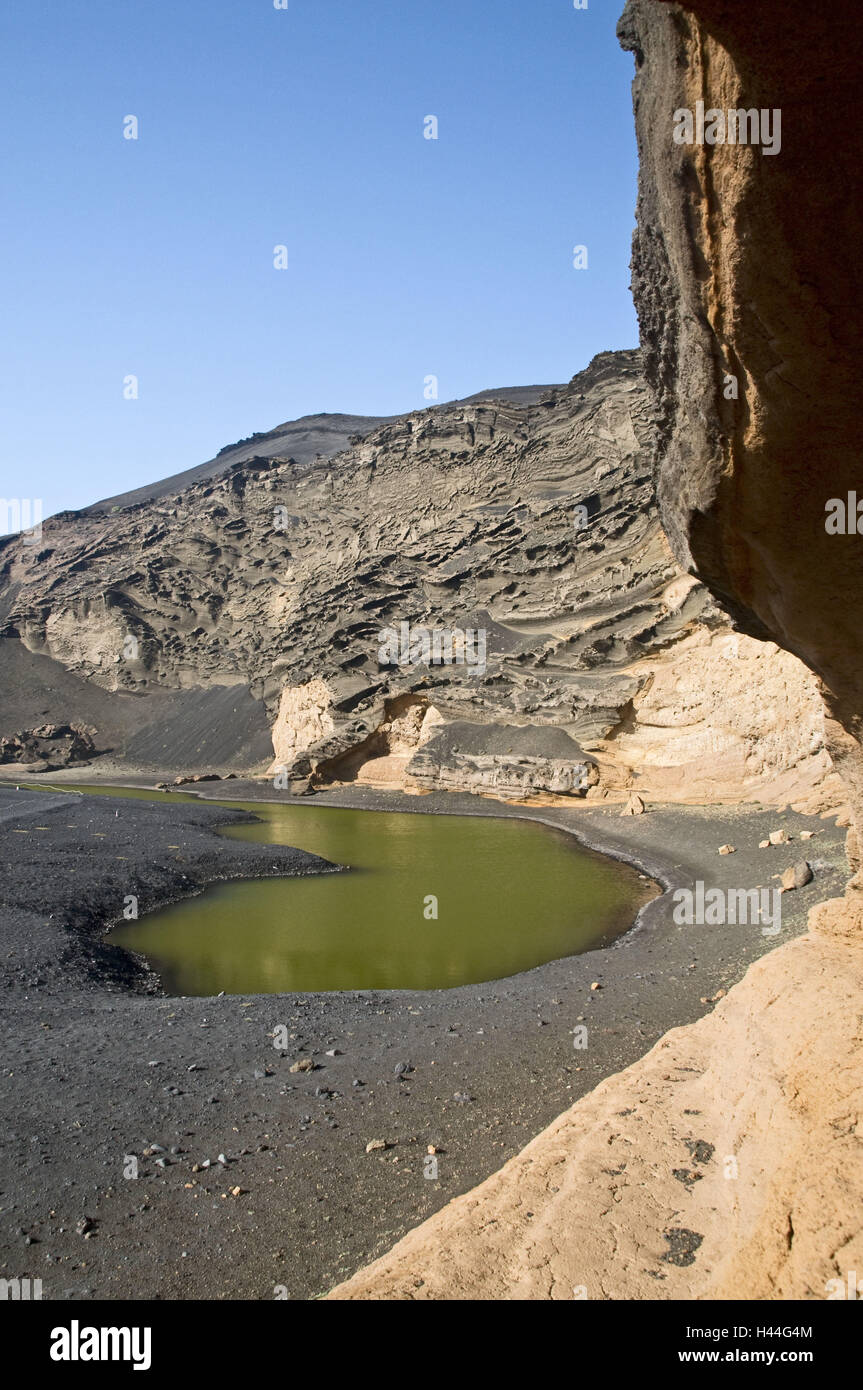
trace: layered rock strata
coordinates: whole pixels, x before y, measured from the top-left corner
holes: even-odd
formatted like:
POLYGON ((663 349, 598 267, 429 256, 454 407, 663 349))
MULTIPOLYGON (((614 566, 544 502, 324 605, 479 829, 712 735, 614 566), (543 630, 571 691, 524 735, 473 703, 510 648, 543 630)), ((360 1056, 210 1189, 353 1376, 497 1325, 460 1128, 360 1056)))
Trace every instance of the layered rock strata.
POLYGON ((47 662, 64 693, 74 679, 74 716, 97 727, 99 746, 130 763, 190 772, 242 765, 267 770, 262 747, 272 731, 271 777, 295 792, 354 777, 418 791, 443 786, 517 798, 625 796, 634 785, 648 798, 823 797, 829 768, 813 680, 789 658, 766 662, 753 643, 731 638, 728 616, 673 560, 659 525, 652 490, 653 421, 637 352, 603 354, 566 386, 503 392, 382 422, 352 420, 356 433, 283 427, 226 450, 223 460, 124 499, 45 522, 40 546, 0 542, 0 618, 8 716, 0 700, 0 734, 16 732, 43 689, 47 662), (421 719, 472 727, 458 751, 409 722, 393 727, 392 702, 407 698, 421 719), (30 679, 31 701, 12 698, 30 679))

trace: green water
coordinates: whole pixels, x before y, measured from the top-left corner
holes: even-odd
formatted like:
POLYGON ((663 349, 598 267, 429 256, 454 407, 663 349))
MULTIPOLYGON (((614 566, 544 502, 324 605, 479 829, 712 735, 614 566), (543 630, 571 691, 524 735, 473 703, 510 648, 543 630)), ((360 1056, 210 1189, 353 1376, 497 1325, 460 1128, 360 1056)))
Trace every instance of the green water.
POLYGON ((370 989, 431 989, 499 979, 605 942, 629 926, 649 892, 632 869, 583 849, 566 833, 527 821, 414 813, 355 811, 310 805, 218 802, 252 811, 260 822, 222 830, 228 838, 296 846, 351 868, 349 872, 311 877, 237 881, 215 885, 196 897, 114 930, 110 939, 144 955, 159 972, 166 991, 186 995, 370 989))

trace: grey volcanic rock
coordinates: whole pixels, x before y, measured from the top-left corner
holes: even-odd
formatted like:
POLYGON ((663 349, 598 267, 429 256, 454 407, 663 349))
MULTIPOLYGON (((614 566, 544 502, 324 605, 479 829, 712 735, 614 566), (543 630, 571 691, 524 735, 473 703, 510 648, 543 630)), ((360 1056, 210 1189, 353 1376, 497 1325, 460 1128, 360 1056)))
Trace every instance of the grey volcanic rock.
MULTIPOLYGON (((157 482, 110 497, 83 509, 85 514, 113 513, 135 505, 175 494, 197 482, 223 476, 237 465, 256 459, 289 459, 299 466, 331 458, 386 423, 399 417, 350 415, 326 413, 306 416, 280 425, 269 431, 261 431, 221 449, 215 457, 202 464, 157 482)), ((521 388, 502 388, 478 393, 450 405, 472 404, 488 400, 504 400, 516 405, 533 404, 557 388, 553 386, 533 386, 521 388)))
POLYGON ((239 465, 255 459, 288 458, 301 466, 317 459, 328 459, 347 448, 353 438, 362 438, 392 417, 379 417, 338 414, 309 415, 278 426, 271 431, 259 432, 224 448, 211 460, 162 480, 100 501, 83 510, 88 515, 111 513, 178 493, 198 482, 223 476, 239 465))
POLYGON ((0 764, 18 764, 22 765, 43 764, 45 770, 85 763, 97 753, 92 736, 96 731, 81 725, 57 724, 47 724, 34 729, 21 731, 10 736, 0 736, 0 764))
MULTIPOLYGON (((139 722, 150 725, 140 696, 231 687, 262 703, 272 724, 284 689, 324 679, 335 719, 351 742, 375 729, 383 698, 417 688, 484 721, 573 723, 582 709, 596 723, 596 667, 610 668, 635 654, 658 620, 657 591, 674 571, 650 507, 650 419, 636 353, 604 354, 567 387, 515 390, 425 410, 383 424, 331 459, 288 460, 269 453, 284 431, 227 450, 221 477, 200 476, 171 496, 159 485, 152 500, 45 522, 41 548, 8 544, 0 549, 3 636, 106 691, 139 696, 139 722), (483 627, 488 662, 481 676, 465 666, 383 667, 379 659, 382 629, 403 623, 439 628, 483 627)), ((130 756, 188 762, 194 749, 171 750, 170 721, 160 712, 163 748, 146 732, 122 740, 130 756)), ((602 694, 602 708, 615 719, 619 706, 602 694)), ((624 681, 615 698, 628 698, 635 686, 624 681)))
POLYGON ((126 763, 168 771, 267 770, 284 791, 304 792, 332 781, 357 779, 422 790, 447 785, 511 795, 624 795, 647 767, 654 797, 738 795, 742 784, 760 794, 769 776, 805 767, 809 787, 825 773, 822 737, 797 673, 783 669, 777 687, 784 727, 761 760, 752 755, 753 735, 775 706, 759 693, 750 650, 714 650, 699 664, 698 650, 728 629, 728 619, 703 588, 682 576, 661 531, 652 489, 653 418, 637 351, 601 354, 566 386, 512 388, 358 427, 347 446, 345 417, 309 417, 336 422, 327 444, 316 425, 301 451, 302 421, 228 448, 217 471, 208 466, 150 489, 148 498, 46 521, 40 546, 0 543, 0 645, 15 654, 0 703, 0 734, 73 715, 98 729, 98 744, 126 763), (478 742, 445 767, 446 741, 426 747, 441 725, 454 722, 475 726, 478 742), (517 753, 497 748, 499 727, 523 729, 517 753), (560 756, 546 753, 541 731, 551 728, 569 740, 560 756), (575 769, 584 748, 601 768, 585 781, 575 769), (42 701, 37 666, 55 692, 42 701))
MULTIPOLYGON (((108 691, 83 675, 70 671, 48 655, 31 652, 20 639, 9 637, 0 642, 0 737, 12 737, 30 722, 91 726, 96 746, 88 756, 106 755, 145 768, 201 767, 246 768, 267 759, 271 749, 270 729, 263 704, 253 699, 246 684, 176 690, 108 691)), ((51 766, 63 765, 51 756, 51 766)))
POLYGON ((596 764, 562 728, 529 726, 474 725, 457 721, 440 728, 411 758, 406 769, 407 785, 426 790, 466 790, 513 799, 525 799, 546 793, 561 795, 583 794, 599 781, 596 764))

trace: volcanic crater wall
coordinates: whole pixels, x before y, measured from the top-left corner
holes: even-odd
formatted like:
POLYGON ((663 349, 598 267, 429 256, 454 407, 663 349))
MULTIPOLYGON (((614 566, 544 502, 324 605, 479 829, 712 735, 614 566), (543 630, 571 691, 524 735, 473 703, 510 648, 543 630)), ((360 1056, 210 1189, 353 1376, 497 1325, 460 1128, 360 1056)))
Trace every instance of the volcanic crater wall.
MULTIPOLYGON (((723 599, 744 632, 772 640, 804 660, 822 681, 831 750, 848 786, 857 823, 863 810, 863 668, 859 640, 863 593, 863 535, 830 533, 827 523, 831 498, 845 501, 861 484, 858 376, 863 328, 859 154, 854 139, 863 44, 858 6, 847 2, 827 5, 747 4, 734 0, 630 0, 619 24, 620 41, 635 55, 634 102, 641 172, 632 275, 648 378, 658 408, 658 493, 664 526, 677 558, 723 599), (770 153, 762 142, 709 143, 710 113, 755 112, 781 131, 781 144, 770 153), (691 143, 674 142, 676 114, 690 111, 697 128, 691 143), (708 121, 698 142, 698 115, 708 121)), ((856 835, 848 847, 857 868, 856 835)))
POLYGON ((793 659, 742 637, 730 642, 728 616, 703 587, 681 573, 659 525, 653 488, 654 415, 636 351, 601 354, 566 386, 515 390, 367 424, 332 456, 279 456, 285 428, 227 453, 221 474, 207 466, 183 476, 177 493, 158 485, 105 506, 45 521, 40 545, 0 544, 0 660, 6 677, 0 697, 0 734, 31 747, 24 733, 49 721, 92 725, 96 747, 134 766, 191 772, 243 766, 281 777, 284 791, 303 792, 333 780, 362 780, 418 791, 448 788, 509 797, 625 797, 632 788, 657 799, 812 798, 820 805, 829 771, 821 711, 810 675, 793 659), (382 632, 414 634, 471 638, 450 646, 465 661, 382 661, 382 632), (393 712, 393 702, 408 698, 413 711, 433 710, 433 723, 393 712))

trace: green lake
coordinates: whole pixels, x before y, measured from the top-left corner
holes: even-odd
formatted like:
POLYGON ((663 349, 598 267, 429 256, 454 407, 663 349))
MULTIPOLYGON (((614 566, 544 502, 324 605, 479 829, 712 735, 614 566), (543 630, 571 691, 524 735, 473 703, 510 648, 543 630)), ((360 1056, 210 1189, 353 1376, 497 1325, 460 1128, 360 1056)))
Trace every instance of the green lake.
MULTIPOLYGON (((361 811, 297 804, 218 802, 252 812, 260 821, 219 831, 228 838, 294 846, 350 868, 348 872, 295 878, 237 880, 212 886, 199 895, 114 929, 110 940, 144 955, 158 972, 169 994, 200 995, 375 989, 436 989, 499 979, 606 943, 628 927, 652 890, 631 868, 582 848, 567 833, 525 820, 418 813, 361 811)), ((97 789, 106 796, 124 794, 108 787, 97 789)))

